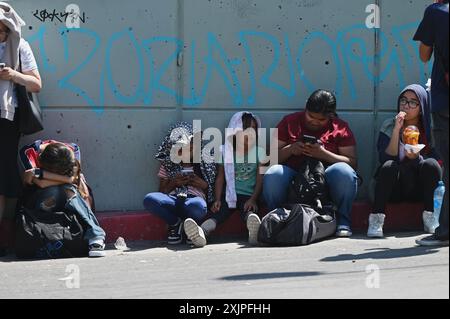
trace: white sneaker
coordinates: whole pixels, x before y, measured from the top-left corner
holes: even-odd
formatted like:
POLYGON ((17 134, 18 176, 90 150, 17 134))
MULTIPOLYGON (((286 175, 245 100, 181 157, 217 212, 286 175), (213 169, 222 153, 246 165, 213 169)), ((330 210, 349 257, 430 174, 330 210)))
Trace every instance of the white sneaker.
POLYGON ((249 234, 249 244, 252 245, 257 245, 258 241, 258 234, 261 223, 259 216, 254 213, 253 213, 248 216, 247 221, 247 226, 249 234))
POLYGON ((105 247, 105 244, 103 243, 93 243, 89 245, 89 257, 94 258, 106 257, 106 252, 104 251, 105 247))
POLYGON ((206 237, 202 228, 198 226, 198 225, 193 219, 189 218, 185 220, 184 225, 184 229, 188 239, 190 240, 195 247, 200 248, 206 246, 207 242, 206 237))
POLYGON ((337 227, 337 230, 335 236, 339 238, 350 238, 353 234, 350 227, 348 226, 341 225, 337 227))
POLYGON ((369 226, 368 230, 367 235, 370 238, 383 238, 384 236, 383 229, 385 218, 385 214, 379 214, 371 213, 369 217, 369 226))
POLYGON ((424 230, 426 233, 433 234, 435 233, 436 226, 436 222, 434 218, 433 212, 425 211, 424 211, 422 216, 423 218, 424 230))

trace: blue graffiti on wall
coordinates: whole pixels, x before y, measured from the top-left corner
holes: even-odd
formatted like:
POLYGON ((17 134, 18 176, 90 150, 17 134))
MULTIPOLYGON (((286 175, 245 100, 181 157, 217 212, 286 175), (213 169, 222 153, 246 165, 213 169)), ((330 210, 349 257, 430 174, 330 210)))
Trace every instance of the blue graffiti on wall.
MULTIPOLYGON (((375 29, 367 29, 365 25, 354 25, 339 31, 336 37, 332 38, 324 32, 312 32, 295 48, 287 34, 282 41, 269 33, 244 29, 235 36, 244 51, 244 56, 239 59, 229 57, 218 36, 212 33, 207 34, 207 53, 201 60, 197 51, 197 39, 188 44, 190 60, 185 63, 185 80, 188 91, 183 97, 177 90, 162 83, 164 78, 178 62, 179 56, 187 46, 182 40, 172 37, 157 36, 139 41, 132 28, 125 29, 112 35, 107 41, 103 41, 98 33, 87 28, 71 29, 62 28, 58 31, 61 38, 65 61, 68 65, 75 57, 70 48, 78 44, 71 37, 82 38, 84 42, 93 41, 94 45, 83 57, 76 57, 77 65, 58 80, 58 86, 81 97, 87 105, 101 111, 105 103, 106 90, 110 90, 117 102, 129 105, 152 105, 156 93, 161 92, 176 99, 178 103, 191 107, 203 105, 213 77, 219 76, 234 106, 251 106, 257 104, 256 96, 259 89, 270 89, 288 98, 294 98, 302 88, 309 92, 317 88, 305 71, 304 60, 312 54, 310 48, 320 42, 328 47, 336 72, 325 76, 335 81, 329 83, 339 97, 347 89, 352 99, 358 99, 357 85, 353 74, 355 67, 361 68, 367 80, 374 84, 384 80, 394 72, 401 87, 407 85, 402 66, 419 68, 418 81, 425 84, 425 66, 418 62, 418 56, 412 59, 409 52, 417 52, 417 44, 411 40, 405 41, 404 37, 410 39, 418 24, 418 22, 392 27, 390 32, 394 41, 390 41, 386 34, 380 31, 380 46, 379 61, 385 65, 378 77, 373 71, 375 55, 372 48, 368 47, 367 38, 374 38, 375 29), (135 51, 134 59, 139 67, 138 84, 134 92, 123 94, 116 82, 113 75, 112 55, 118 42, 127 39, 135 51), (98 85, 98 96, 93 97, 86 93, 88 89, 74 85, 71 80, 88 68, 93 68, 93 59, 102 63, 95 62, 95 67, 101 70, 98 85), (254 39, 270 43, 272 56, 272 62, 261 76, 257 78, 255 60, 256 49, 252 48, 251 43, 254 39), (286 55, 288 88, 271 79, 281 65, 282 54, 286 55), (157 63, 153 54, 154 48, 160 46, 171 46, 173 51, 163 62, 157 63), (197 70, 200 60, 206 70, 206 75, 201 86, 198 85, 197 70), (238 69, 245 66, 248 70, 248 78, 243 79, 238 76, 238 69), (244 93, 242 84, 244 80, 250 82, 249 89, 244 93), (146 69, 147 62, 151 65, 150 70, 146 69), (296 75, 300 78, 301 84, 297 83, 296 75), (357 46, 359 54, 354 53, 357 46)), ((59 67, 50 63, 45 44, 45 38, 50 31, 43 24, 38 31, 26 39, 40 49, 40 58, 41 72, 55 73, 59 67)))

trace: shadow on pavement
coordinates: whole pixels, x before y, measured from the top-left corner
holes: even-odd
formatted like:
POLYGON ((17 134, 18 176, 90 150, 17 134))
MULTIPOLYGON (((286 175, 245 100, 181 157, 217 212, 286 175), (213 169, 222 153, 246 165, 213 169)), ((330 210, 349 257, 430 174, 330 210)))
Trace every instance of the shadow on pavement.
POLYGON ((435 248, 425 247, 408 247, 410 248, 395 249, 385 248, 371 249, 367 249, 366 253, 358 254, 342 254, 334 256, 326 257, 319 261, 326 262, 351 261, 357 260, 372 259, 393 259, 420 256, 428 255, 436 253, 440 251, 435 248))
POLYGON ((284 273, 267 273, 251 274, 247 274, 232 276, 228 276, 219 278, 220 280, 235 281, 258 280, 271 279, 280 278, 303 277, 319 276, 323 274, 320 272, 286 272, 284 273))

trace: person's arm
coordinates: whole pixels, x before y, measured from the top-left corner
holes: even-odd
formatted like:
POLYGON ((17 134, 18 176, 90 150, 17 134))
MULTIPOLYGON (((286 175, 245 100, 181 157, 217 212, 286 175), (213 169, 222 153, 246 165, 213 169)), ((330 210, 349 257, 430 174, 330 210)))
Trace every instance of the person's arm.
POLYGON ((258 167, 256 179, 256 183, 254 192, 252 196, 252 199, 257 202, 262 192, 263 186, 263 176, 264 175, 260 174, 261 165, 258 165, 258 167))
POLYGON ((398 159, 398 155, 394 156, 391 156, 386 153, 386 150, 390 142, 390 137, 382 132, 380 132, 379 135, 377 143, 378 159, 381 164, 386 162, 390 160, 394 160, 394 161, 398 159))
POLYGON ((189 180, 189 177, 185 176, 178 176, 178 177, 171 179, 160 178, 160 183, 159 190, 160 192, 165 194, 169 194, 177 188, 188 184, 189 180))
POLYGON ((38 70, 26 71, 22 73, 16 71, 9 67, 5 67, 0 73, 0 77, 2 80, 11 81, 18 84, 25 86, 28 92, 37 93, 42 89, 42 83, 40 75, 38 70))
POLYGON ((390 141, 388 146, 385 151, 385 153, 389 156, 393 157, 397 157, 399 153, 399 146, 401 129, 403 126, 406 114, 405 112, 401 112, 396 116, 395 121, 395 123, 390 141))
POLYGON ((93 211, 95 210, 94 207, 94 199, 90 191, 86 180, 84 176, 84 174, 80 174, 80 179, 78 188, 81 196, 86 202, 93 211))
POLYGON ((217 213, 221 208, 221 202, 223 190, 225 183, 225 177, 224 166, 222 165, 218 165, 218 170, 216 179, 215 184, 215 200, 211 208, 212 213, 217 213))
POLYGON ((279 163, 284 163, 288 161, 292 156, 301 156, 303 155, 302 150, 302 143, 298 143, 290 144, 289 143, 278 140, 278 149, 279 147, 278 159, 279 163))
POLYGON ((58 186, 66 184, 66 183, 59 182, 55 181, 47 180, 42 180, 34 178, 32 183, 36 185, 40 188, 46 188, 54 186, 58 186))
POLYGON ((60 182, 66 184, 73 184, 75 179, 74 177, 70 177, 57 174, 42 170, 43 178, 43 180, 46 180, 60 182))
POLYGON ((251 211, 256 212, 259 210, 258 207, 258 201, 262 192, 263 186, 263 175, 259 173, 260 171, 261 165, 258 165, 255 189, 250 199, 245 203, 244 208, 245 212, 251 211))
POLYGON ((28 185, 37 184, 36 181, 45 181, 53 183, 57 183, 57 185, 67 184, 71 184, 75 182, 73 177, 64 176, 45 171, 41 169, 42 178, 37 178, 35 177, 37 168, 33 168, 25 171, 23 175, 23 181, 25 185, 28 185))
POLYGON ((193 186, 193 187, 201 190, 205 193, 208 189, 208 184, 205 180, 195 174, 189 177, 188 178, 188 183, 187 185, 193 186))
POLYGON ((307 144, 303 145, 303 154, 310 157, 320 160, 329 164, 333 164, 342 162, 347 164, 356 169, 358 164, 357 161, 356 150, 355 146, 342 147, 338 147, 339 155, 325 149, 325 147, 321 144, 318 143, 313 145, 307 144))
POLYGON ((433 53, 433 47, 428 46, 421 42, 419 48, 419 53, 421 61, 425 63, 429 62, 431 60, 433 53))

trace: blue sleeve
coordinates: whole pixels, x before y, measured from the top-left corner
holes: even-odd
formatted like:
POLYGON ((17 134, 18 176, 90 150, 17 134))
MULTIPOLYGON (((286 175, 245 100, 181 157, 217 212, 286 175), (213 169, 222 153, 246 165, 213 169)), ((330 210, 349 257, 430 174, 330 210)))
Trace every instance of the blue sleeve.
POLYGON ((379 155, 379 160, 381 164, 385 163, 386 161, 393 160, 398 160, 398 158, 393 156, 388 155, 385 151, 389 145, 390 141, 390 137, 383 133, 379 133, 378 141, 377 144, 377 148, 379 155))
POLYGON ((426 9, 423 19, 420 24, 413 39, 415 41, 419 41, 428 46, 433 47, 436 41, 435 42, 436 29, 434 25, 434 8, 435 7, 431 6, 426 9))

